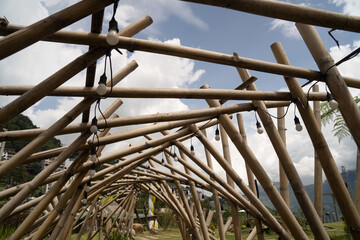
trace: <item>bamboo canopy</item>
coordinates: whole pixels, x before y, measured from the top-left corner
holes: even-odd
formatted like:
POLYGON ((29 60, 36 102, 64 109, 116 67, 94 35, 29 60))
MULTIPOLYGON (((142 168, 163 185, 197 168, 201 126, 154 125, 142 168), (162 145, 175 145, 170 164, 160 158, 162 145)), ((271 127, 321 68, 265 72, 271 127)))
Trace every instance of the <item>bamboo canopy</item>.
MULTIPOLYGON (((119 1, 88 0, 79 2, 28 26, 15 25, 0 17, 0 59, 4 60, 39 41, 86 46, 86 51, 49 76, 33 85, 26 85, 15 82, 11 85, 0 84, 0 97, 9 99, 8 104, 0 107, 0 123, 6 123, 33 107, 46 97, 69 97, 80 100, 47 128, 9 130, 3 129, 0 133, 0 151, 4 151, 3 143, 20 140, 29 140, 28 144, 9 159, 0 161, 0 176, 4 179, 12 176, 12 171, 33 163, 51 162, 32 179, 14 185, 8 184, 0 191, 0 200, 5 203, 0 207, 0 224, 20 215, 24 217, 9 239, 69 239, 81 239, 85 232, 90 240, 98 234, 100 239, 116 234, 131 239, 136 221, 140 223, 138 200, 145 195, 150 203, 144 205, 145 225, 148 230, 158 224, 154 221, 151 226, 149 219, 154 199, 161 202, 171 212, 183 239, 209 240, 216 239, 210 225, 215 217, 220 240, 224 240, 232 223, 235 240, 243 239, 242 221, 238 212, 245 211, 252 226, 248 239, 265 239, 263 228, 268 227, 281 239, 309 239, 290 208, 289 195, 289 182, 315 239, 330 239, 323 224, 322 191, 322 169, 325 174, 352 238, 360 239, 359 189, 353 201, 336 165, 336 160, 320 127, 320 101, 329 101, 329 93, 320 91, 316 85, 311 92, 302 88, 297 78, 325 83, 339 104, 339 109, 357 146, 360 144, 360 111, 348 88, 360 89, 360 76, 348 77, 340 74, 314 27, 306 24, 360 33, 360 17, 352 16, 279 1, 261 0, 182 0, 189 2, 226 8, 242 12, 295 22, 319 69, 315 70, 291 65, 280 43, 270 45, 277 62, 271 62, 186 46, 133 37, 154 22, 148 14, 116 32, 119 42, 110 45, 102 27, 106 17, 105 7, 114 3, 114 16, 119 1), (123 54, 122 50, 146 52, 151 58, 157 54, 199 61, 233 69, 240 76, 241 84, 230 89, 212 88, 206 83, 200 89, 138 86, 128 87, 122 85, 142 69, 142 65, 134 60, 122 65, 121 70, 113 75, 111 52, 123 54), (285 120, 291 104, 296 105, 313 146, 315 162, 315 204, 311 202, 291 153, 285 144, 299 138, 286 134, 285 120), (251 144, 252 126, 248 126, 246 116, 248 112, 254 112, 258 134, 264 132, 279 161, 280 191, 276 188, 273 179, 257 151, 263 147, 259 144, 255 147, 251 144), (130 114, 132 107, 128 99, 135 99, 141 108, 143 102, 156 100, 156 103, 177 99, 206 103, 206 107, 175 111, 164 110, 148 114, 147 108, 139 115, 130 114), (283 76, 289 90, 281 91, 272 90, 262 91, 255 86, 261 79, 250 75, 250 70, 283 76), (88 15, 92 15, 89 33, 63 29, 88 15), (54 136, 67 137, 68 145, 46 150, 41 149, 54 136), (86 69, 84 86, 64 86, 76 75, 86 69), (258 181, 277 212, 272 211, 259 199, 258 181), (105 69, 99 83, 95 84, 98 59, 105 58, 105 69), (232 216, 225 221, 222 208, 225 201, 232 216), (214 203, 212 209, 203 208, 206 201, 214 203), (107 58, 110 65, 111 76, 106 76, 107 58), (71 157, 71 162, 64 170, 59 168, 71 157), (314 102, 314 113, 309 103, 314 102), (274 107, 278 116, 272 116, 274 107), (247 176, 241 176, 242 167, 247 176), (272 118, 278 119, 276 127, 272 118), (215 129, 215 141, 211 131, 215 129)), ((356 186, 360 186, 360 163, 357 159, 356 186)), ((264 81, 282 81, 269 78, 264 81)), ((300 139, 302 145, 309 139, 300 139)))

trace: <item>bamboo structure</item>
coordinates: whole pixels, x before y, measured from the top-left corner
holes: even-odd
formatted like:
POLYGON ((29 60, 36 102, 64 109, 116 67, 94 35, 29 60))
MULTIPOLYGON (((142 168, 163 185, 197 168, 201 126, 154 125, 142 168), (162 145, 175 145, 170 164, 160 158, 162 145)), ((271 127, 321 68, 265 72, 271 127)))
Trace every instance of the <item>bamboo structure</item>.
MULTIPOLYGON (((323 82, 338 101, 340 111, 358 148, 360 147, 360 111, 348 88, 360 88, 360 79, 341 75, 315 29, 307 24, 360 33, 360 18, 279 1, 261 0, 182 0, 295 22, 320 71, 291 65, 280 43, 274 43, 271 47, 277 63, 191 47, 132 37, 153 23, 151 17, 147 15, 117 32, 118 43, 110 46, 102 32, 106 6, 114 4, 114 12, 119 1, 86 0, 76 3, 29 26, 20 26, 0 20, 0 59, 6 61, 8 57, 40 41, 87 46, 86 51, 35 85, 0 85, 0 97, 12 96, 14 100, 0 108, 0 124, 7 123, 46 97, 71 97, 80 101, 47 128, 7 130, 0 131, 0 142, 5 142, 30 139, 28 144, 9 159, 0 161, 0 178, 11 177, 11 171, 52 158, 51 164, 44 168, 32 179, 15 185, 7 184, 0 192, 0 200, 5 203, 0 209, 0 223, 4 223, 10 218, 26 212, 25 218, 8 239, 62 239, 81 239, 86 232, 88 239, 108 237, 114 234, 129 238, 133 237, 134 221, 145 224, 148 230, 156 232, 148 222, 163 210, 155 208, 155 216, 150 216, 145 205, 145 221, 141 221, 136 204, 144 196, 160 201, 178 224, 182 239, 214 240, 214 233, 210 228, 215 213, 220 240, 226 240, 226 233, 232 224, 236 240, 243 239, 242 225, 249 224, 252 229, 248 239, 264 239, 263 226, 270 228, 280 239, 309 239, 290 208, 289 197, 289 182, 315 239, 330 239, 322 223, 322 168, 352 236, 356 240, 360 235, 359 194, 360 159, 357 159, 355 193, 352 199, 341 177, 320 126, 319 107, 321 101, 328 101, 329 94, 315 86, 312 92, 303 90, 297 78, 323 82), (111 77, 106 79, 102 96, 94 83, 99 58, 111 59, 111 51, 118 48, 149 53, 195 60, 218 65, 235 67, 243 82, 232 89, 212 89, 205 83, 200 89, 180 88, 123 87, 119 82, 135 71, 141 71, 142 66, 134 60, 122 65, 122 69, 113 76, 111 64, 111 77), (285 142, 295 137, 286 133, 285 122, 288 108, 294 102, 303 120, 314 149, 315 202, 311 202, 285 142), (258 116, 268 138, 264 141, 271 145, 279 162, 280 191, 276 189, 273 180, 257 152, 262 146, 251 147, 253 135, 246 113, 252 111, 258 116), (208 103, 209 108, 193 108, 189 110, 151 113, 140 115, 134 115, 118 108, 132 109, 127 99, 166 101, 170 99, 189 99, 208 103), (255 85, 262 80, 250 75, 249 70, 284 76, 288 91, 259 91, 255 85), (92 15, 89 33, 63 29, 88 15, 92 15), (68 145, 48 150, 38 151, 54 136, 63 136, 70 140, 68 145), (279 216, 275 216, 260 200, 256 180, 260 183, 279 216), (86 69, 84 86, 64 86, 73 76, 86 69), (224 223, 222 204, 227 204, 232 216, 224 223), (251 216, 250 222, 244 222, 238 217, 241 209, 251 216), (67 168, 59 171, 59 167, 71 156, 75 156, 67 168), (244 160, 246 176, 242 176, 239 164, 244 160), (277 109, 277 117, 271 116, 270 109, 277 109), (202 207, 209 202, 215 203, 208 209, 202 207), (42 189, 48 184, 52 186, 42 194, 42 189), (314 101, 314 112, 310 109, 310 101, 314 101), (278 118, 276 127, 271 117, 278 118), (108 107, 103 112, 100 103, 108 107), (211 131, 216 128, 214 141, 211 131), (213 165, 212 158, 219 164, 213 165)), ((266 82, 278 81, 270 78, 266 82)))

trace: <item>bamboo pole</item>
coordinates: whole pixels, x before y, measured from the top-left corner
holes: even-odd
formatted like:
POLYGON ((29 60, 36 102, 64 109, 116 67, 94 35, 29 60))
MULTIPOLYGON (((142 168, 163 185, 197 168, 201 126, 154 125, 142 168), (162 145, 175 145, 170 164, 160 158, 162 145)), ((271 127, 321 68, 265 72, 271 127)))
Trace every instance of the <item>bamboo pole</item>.
POLYGON ((315 28, 311 26, 302 24, 296 24, 297 28, 308 48, 319 68, 322 74, 326 74, 323 77, 334 98, 338 103, 338 107, 349 129, 351 134, 356 142, 358 148, 360 148, 360 130, 359 126, 360 122, 360 112, 358 106, 354 100, 343 78, 339 72, 337 66, 334 65, 334 62, 327 50, 315 28))
POLYGON ((54 240, 58 239, 58 237, 63 229, 66 222, 69 221, 71 222, 71 218, 70 220, 69 216, 73 208, 77 208, 75 206, 76 202, 78 202, 79 198, 81 198, 84 192, 84 191, 83 187, 78 187, 74 193, 73 194, 69 201, 66 205, 65 210, 61 213, 60 218, 52 232, 50 237, 49 240, 54 240))
MULTIPOLYGON (((310 106, 306 108, 303 107, 303 103, 306 103, 306 96, 302 94, 301 88, 299 82, 294 78, 286 77, 285 79, 290 91, 293 92, 293 96, 299 99, 296 103, 307 130, 318 156, 326 176, 336 199, 347 223, 350 228, 350 232, 354 237, 360 233, 355 229, 360 229, 360 218, 342 179, 336 165, 329 148, 313 113, 310 106)), ((278 42, 272 45, 272 49, 277 60, 285 63, 290 64, 280 43, 278 42)))
MULTIPOLYGON (((233 221, 233 225, 234 235, 236 240, 241 240, 241 225, 237 206, 232 202, 230 202, 230 206, 231 214, 233 221)), ((220 133, 222 145, 223 153, 224 160, 228 162, 229 166, 232 167, 231 160, 229 145, 228 141, 228 137, 225 131, 221 125, 220 126, 220 133)), ((227 183, 231 186, 229 187, 235 188, 235 186, 234 182, 231 177, 226 170, 226 175, 227 183)))
MULTIPOLYGON (((203 89, 159 88, 134 88, 114 87, 108 97, 119 98, 167 98, 202 99, 215 99, 238 100, 261 100, 284 101, 291 101, 292 99, 290 92, 278 91, 260 91, 252 92, 241 90, 215 89, 203 89)), ((61 86, 50 92, 47 96, 56 96, 79 97, 98 97, 95 87, 61 86)), ((34 85, 0 85, 0 95, 20 95, 25 93, 35 87, 34 85)), ((317 100, 326 101, 326 93, 309 93, 309 100, 317 100)))
MULTIPOLYGON (((200 222, 200 227, 202 232, 202 236, 204 240, 209 240, 209 235, 208 230, 205 219, 200 202, 198 196, 196 188, 194 182, 189 180, 189 183, 191 194, 192 195, 195 206, 196 211, 200 222)), ((180 151, 180 155, 184 162, 187 162, 186 157, 182 151, 180 151)), ((186 167, 184 165, 184 169, 185 171, 188 175, 192 175, 191 174, 190 170, 186 167)))
MULTIPOLYGON (((99 128, 124 126, 136 124, 143 124, 148 123, 170 121, 183 120, 201 117, 215 117, 220 114, 230 114, 242 111, 250 111, 253 107, 251 103, 240 103, 231 105, 212 108, 173 112, 167 113, 161 113, 127 117, 122 117, 106 120, 108 121, 99 120, 97 124, 99 128)), ((31 129, 15 131, 0 132, 0 140, 8 141, 35 137, 47 130, 43 128, 31 129)), ((56 134, 59 135, 80 132, 90 129, 91 123, 85 124, 73 124, 69 125, 56 134)), ((41 153, 35 153, 33 156, 43 155, 43 158, 48 158, 59 152, 63 151, 67 147, 62 147, 55 150, 48 150, 41 153)), ((284 102, 269 102, 265 105, 268 107, 272 107, 287 106, 290 102, 286 101, 284 102)), ((31 160, 33 158, 40 161, 40 158, 30 157, 31 160)))
MULTIPOLYGON (((216 214, 218 225, 219 236, 220 240, 225 240, 225 235, 223 219, 221 212, 221 208, 219 200, 219 196, 217 190, 213 187, 211 187, 211 190, 213 194, 213 198, 216 212, 216 214)), ((204 147, 205 154, 207 162, 209 169, 213 170, 213 166, 211 157, 210 152, 206 149, 208 148, 204 147)), ((202 130, 202 132, 206 138, 206 130, 202 130)), ((210 181, 215 181, 211 178, 210 176, 210 181)))
POLYGON ((77 235, 76 240, 78 240, 82 237, 81 236, 86 229, 86 227, 87 223, 90 218, 90 216, 95 207, 97 202, 97 198, 96 198, 92 201, 92 205, 91 203, 90 208, 87 215, 86 216, 82 224, 82 226, 79 231, 77 235))
MULTIPOLYGON (((97 98, 92 97, 90 98, 86 98, 74 107, 66 114, 50 127, 20 151, 8 161, 4 164, 0 166, 0 176, 5 176, 7 172, 19 165, 29 156, 35 151, 39 148, 50 139, 55 136, 57 132, 66 126, 71 122, 88 107, 95 102, 97 98)), ((129 74, 136 69, 138 65, 134 60, 125 67, 114 76, 113 80, 113 84, 117 84, 119 82, 129 74)), ((107 83, 107 87, 111 85, 110 79, 107 83)))
MULTIPOLYGON (((322 170, 321 163, 317 155, 316 150, 314 150, 314 206, 322 222, 323 222, 323 197, 322 199, 323 193, 322 170)), ((321 125, 320 106, 320 102, 318 101, 314 101, 313 104, 314 110, 314 115, 321 130, 321 125)), ((317 92, 319 91, 319 87, 318 85, 314 85, 313 90, 313 92, 317 92)))
MULTIPOLYGON (((219 115, 219 121, 222 125, 237 148, 263 187, 272 202, 279 213, 287 222, 290 230, 296 239, 307 239, 306 235, 297 221, 289 209, 284 202, 279 193, 273 185, 271 180, 266 173, 240 134, 235 127, 230 118, 226 115, 219 115)), ((210 107, 216 107, 220 105, 219 101, 211 100, 206 100, 210 107)), ((205 85, 201 88, 209 88, 209 85, 205 85)), ((285 231, 284 236, 288 235, 285 231)))
MULTIPOLYGON (((22 201, 35 189, 42 184, 42 181, 46 179, 51 173, 55 171, 58 166, 62 163, 73 153, 77 150, 80 145, 84 143, 91 134, 90 132, 84 132, 64 151, 47 167, 40 173, 28 184, 13 198, 4 205, 0 210, 0 219, 4 218, 22 201)), ((123 102, 120 100, 116 100, 104 113, 105 118, 109 117, 123 102)), ((64 180, 62 184, 65 184, 69 177, 69 175, 64 175, 64 180)), ((70 172, 67 173, 70 174, 70 172)))
MULTIPOLYGON (((175 184, 177 188, 180 198, 182 201, 185 210, 190 222, 190 224, 186 224, 185 220, 184 222, 192 231, 196 239, 201 240, 201 236, 199 230, 196 226, 196 222, 193 215, 192 216, 191 211, 188 202, 184 193, 182 189, 181 185, 179 181, 174 179, 175 184)), ((167 158, 167 161, 170 166, 173 167, 173 163, 170 158, 167 158)), ((171 174, 174 175, 177 173, 172 169, 174 168, 170 168, 171 174)))
MULTIPOLYGON (((253 206, 257 208, 257 209, 275 232, 286 239, 290 237, 287 233, 286 234, 280 225, 277 221, 255 195, 244 183, 244 182, 236 172, 231 166, 221 155, 211 143, 194 125, 190 125, 191 131, 195 133, 195 135, 208 150, 212 155, 218 162, 222 167, 228 175, 237 185, 250 201, 253 206)), ((235 188, 228 183, 227 184, 230 188, 234 189, 235 188)))
MULTIPOLYGON (((254 193, 254 195, 258 196, 257 190, 255 184, 254 175, 247 163, 245 160, 245 165, 247 174, 249 187, 252 192, 254 193)), ((247 138, 245 130, 245 127, 242 115, 240 114, 236 114, 238 125, 239 131, 245 142, 247 142, 247 138)), ((255 223, 256 227, 253 229, 255 229, 258 240, 264 240, 263 230, 261 220, 259 219, 255 219, 255 223)), ((286 232, 287 230, 288 234, 290 234, 289 230, 285 227, 284 226, 286 225, 282 225, 282 226, 286 232)), ((251 84, 250 82, 250 84, 245 87, 247 87, 251 84)))
MULTIPOLYGON (((246 58, 241 57, 239 61, 235 61, 232 55, 182 46, 178 46, 171 44, 125 37, 120 36, 120 39, 117 47, 127 49, 134 52, 136 50, 162 54, 167 55, 187 58, 197 60, 226 65, 235 66, 258 71, 303 78, 311 80, 322 80, 320 72, 312 70, 289 66, 263 61, 246 58)), ((70 43, 88 45, 93 45, 99 47, 106 47, 109 45, 105 42, 106 34, 96 34, 76 32, 67 30, 61 30, 52 35, 51 41, 70 43)), ((344 79, 348 86, 360 88, 360 83, 359 79, 344 77, 344 79)))
MULTIPOLYGON (((94 48, 88 52, 83 55, 79 57, 51 76, 39 84, 35 87, 28 91, 18 98, 1 109, 0 110, 0 123, 6 122, 45 96, 48 92, 53 90, 59 86, 73 76, 94 62, 99 58, 107 52, 107 48, 94 48)), ((119 35, 120 34, 123 36, 132 36, 151 24, 152 20, 148 15, 138 20, 132 24, 120 31, 119 35)), ((105 39, 102 41, 106 42, 105 39)))
MULTIPOLYGON (((0 210, 0 214, 3 210, 3 216, 10 213, 14 207, 20 202, 33 190, 40 185, 42 181, 46 179, 57 167, 62 162, 74 152, 76 148, 86 140, 91 134, 90 132, 84 132, 81 136, 76 139, 70 146, 70 147, 57 157, 54 163, 51 164, 39 174, 28 184, 12 199, 2 208, 0 210)), ((22 235, 31 224, 37 217, 42 210, 51 200, 57 193, 60 189, 68 180, 71 176, 73 170, 78 168, 79 164, 87 157, 88 153, 87 151, 83 151, 73 163, 65 172, 48 193, 47 195, 47 199, 42 201, 43 205, 39 204, 36 211, 33 211, 25 220, 22 224, 16 231, 13 235, 22 235)), ((122 104, 121 100, 116 100, 104 113, 104 117, 107 118, 122 104)))
POLYGON ((93 0, 88 0, 90 1, 79 2, 46 18, 43 19, 21 30, 0 39, 0 60, 5 58, 10 55, 17 52, 51 34, 81 19, 90 14, 98 11, 102 9, 113 2, 111 0, 107 0, 100 2, 93 0))
MULTIPOLYGON (((289 182, 285 171, 282 165, 281 161, 279 161, 279 169, 280 189, 280 194, 289 208, 290 208, 289 189, 289 182)), ((284 107, 280 107, 278 108, 277 109, 277 126, 279 135, 284 144, 285 147, 286 145, 286 132, 285 121, 285 117, 283 117, 285 113, 284 107)), ((283 220, 282 225, 286 231, 287 230, 290 233, 289 229, 287 228, 285 220, 284 222, 283 220)))
POLYGON ((262 0, 237 0, 229 2, 225 0, 182 0, 188 2, 192 2, 227 8, 254 14, 275 18, 296 22, 305 23, 330 28, 339 29, 356 32, 360 32, 360 17, 343 14, 312 8, 307 6, 278 1, 262 0))
POLYGON ((90 240, 91 239, 93 230, 96 220, 99 208, 99 206, 100 205, 96 204, 94 215, 93 214, 92 219, 89 231, 87 236, 87 240, 90 240))
MULTIPOLYGON (((302 183, 300 176, 299 176, 284 143, 271 118, 267 111, 266 107, 262 101, 252 101, 260 118, 269 137, 271 142, 285 172, 294 191, 297 200, 314 234, 314 236, 319 237, 322 239, 328 239, 328 236, 323 226, 321 221, 317 215, 314 207, 302 183)), ((237 70, 243 81, 246 81, 250 76, 249 72, 245 69, 237 68, 237 70)), ((257 91, 255 84, 251 84, 247 89, 251 91, 257 91)), ((234 54, 235 58, 238 55, 234 54)), ((288 221, 285 218, 284 221, 288 221)))

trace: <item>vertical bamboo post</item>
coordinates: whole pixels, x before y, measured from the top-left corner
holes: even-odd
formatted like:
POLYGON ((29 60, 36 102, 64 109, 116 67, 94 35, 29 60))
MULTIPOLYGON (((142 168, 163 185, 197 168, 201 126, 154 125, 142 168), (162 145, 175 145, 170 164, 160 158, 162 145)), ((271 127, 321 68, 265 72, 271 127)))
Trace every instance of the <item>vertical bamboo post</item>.
MULTIPOLYGON (((196 188, 194 182, 189 180, 189 184, 191 193, 194 201, 195 207, 200 223, 200 227, 202 231, 203 239, 205 240, 209 240, 209 236, 208 229, 206 225, 205 217, 204 217, 203 213, 198 196, 196 188)), ((183 152, 181 151, 180 150, 180 154, 183 160, 186 161, 186 158, 183 152)), ((192 175, 191 174, 190 170, 186 167, 184 166, 185 171, 188 175, 192 175)))
MULTIPOLYGON (((275 151, 294 191, 295 196, 315 236, 325 239, 329 239, 329 238, 322 223, 316 213, 316 211, 304 187, 300 177, 282 140, 270 115, 267 114, 267 108, 263 101, 259 100, 253 100, 252 102, 256 108, 257 113, 260 118, 269 137, 275 151)), ((250 78, 250 74, 247 70, 237 67, 237 70, 243 81, 245 81, 250 78)), ((254 83, 247 87, 247 90, 254 91, 258 91, 254 83)), ((235 59, 237 58, 237 54, 234 54, 235 59)), ((288 222, 285 218, 284 221, 288 222)))
POLYGON ((334 98, 338 102, 338 106, 341 113, 349 129, 352 136, 356 143, 358 148, 360 148, 360 113, 359 109, 350 92, 343 78, 339 72, 337 67, 334 62, 327 50, 315 28, 313 26, 297 23, 296 26, 304 41, 318 66, 322 74, 324 74, 325 81, 332 94, 334 98))
MULTIPOLYGON (((313 113, 310 106, 304 107, 303 106, 307 101, 306 97, 299 83, 296 78, 286 77, 285 79, 291 93, 292 93, 293 97, 299 99, 296 103, 314 147, 316 151, 331 188, 348 225, 351 233, 355 239, 360 236, 360 217, 356 210, 349 193, 341 177, 331 153, 326 141, 324 137, 313 113)), ((271 47, 277 61, 286 64, 290 64, 284 51, 280 43, 273 43, 271 47)))
MULTIPOLYGON (((249 187, 253 193, 257 196, 259 196, 258 195, 255 184, 254 175, 247 163, 245 162, 246 170, 247 174, 249 187)), ((241 114, 236 114, 238 125, 239 131, 245 142, 247 142, 247 138, 245 130, 244 122, 241 114)), ((264 240, 263 230, 261 220, 259 219, 255 219, 255 223, 256 227, 254 227, 253 231, 257 231, 255 232, 258 238, 258 240, 264 240)), ((289 230, 284 227, 284 225, 281 226, 285 229, 283 230, 287 231, 290 234, 289 230)))
POLYGON ((96 206, 97 200, 99 198, 95 198, 92 202, 92 204, 90 206, 88 213, 85 218, 79 231, 77 235, 77 236, 76 240, 79 240, 86 229, 86 227, 87 223, 90 218, 91 213, 92 213, 96 206))
MULTIPOLYGON (((211 186, 212 194, 213 192, 213 197, 216 213, 216 214, 218 225, 219 236, 220 240, 225 240, 225 235, 223 219, 221 211, 221 209, 218 192, 217 191, 214 187, 211 186)), ((210 153, 204 145, 204 149, 208 167, 212 170, 213 170, 213 166, 211 157, 210 153)), ((202 132, 206 138, 206 131, 205 128, 202 132)), ((215 180, 211 177, 210 176, 210 181, 214 181, 215 180)))
MULTIPOLYGON (((230 200, 230 205, 231 215, 233 220, 233 224, 234 234, 236 240, 241 240, 241 225, 237 206, 232 202, 230 200)), ((226 133, 226 132, 220 124, 220 132, 224 158, 228 163, 231 168, 231 161, 229 145, 228 141, 228 137, 226 133)), ((227 182, 232 188, 236 188, 234 182, 227 172, 226 171, 226 176, 227 182)))
MULTIPOLYGON (((316 150, 314 150, 314 206, 322 222, 323 220, 323 194, 322 169, 321 164, 318 156, 316 152, 316 150)), ((314 101, 313 104, 314 110, 314 115, 318 124, 319 127, 321 128, 320 104, 320 102, 318 101, 314 101)), ((313 90, 313 92, 319 92, 319 87, 318 85, 314 85, 313 90)))
MULTIPOLYGON (((281 197, 281 196, 275 187, 265 171, 262 167, 257 159, 236 128, 231 120, 228 115, 223 114, 219 116, 219 121, 226 131, 228 135, 247 163, 263 187, 272 202, 279 213, 285 221, 287 221, 288 226, 295 238, 300 239, 307 239, 306 235, 297 221, 281 197)), ((206 100, 210 107, 216 107, 221 106, 219 102, 215 100, 206 99, 206 100)), ((209 88, 208 84, 201 87, 204 88, 209 88)))
MULTIPOLYGON (((290 208, 289 189, 289 184, 287 176, 285 171, 281 163, 281 161, 279 161, 279 168, 280 188, 280 194, 289 208, 290 208)), ((284 113, 285 115, 284 107, 278 107, 277 110, 277 122, 278 130, 280 137, 286 147, 286 133, 285 120, 284 113)), ((289 231, 289 230, 286 225, 285 220, 281 223, 285 230, 289 231)))

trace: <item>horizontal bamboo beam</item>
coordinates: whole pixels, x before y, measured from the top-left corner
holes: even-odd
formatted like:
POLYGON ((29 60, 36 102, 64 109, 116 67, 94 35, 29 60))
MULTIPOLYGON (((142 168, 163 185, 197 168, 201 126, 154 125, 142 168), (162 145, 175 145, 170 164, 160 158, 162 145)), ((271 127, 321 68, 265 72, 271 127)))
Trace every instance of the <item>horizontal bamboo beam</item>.
POLYGON ((44 37, 48 36, 57 31, 87 16, 104 8, 109 4, 113 3, 113 0, 106 0, 102 1, 94 0, 88 0, 86 1, 81 1, 73 5, 37 22, 17 32, 0 39, 0 60, 5 58, 10 55, 21 50, 30 45, 40 40, 44 37))
MULTIPOLYGON (((234 59, 233 55, 183 46, 171 44, 120 36, 117 47, 127 49, 134 52, 135 50, 155 53, 186 58, 230 66, 235 66, 257 71, 306 79, 311 80, 318 80, 323 81, 320 71, 318 71, 264 61, 241 57, 238 59, 234 59)), ((49 41, 96 46, 99 47, 107 47, 106 38, 106 34, 95 34, 84 32, 79 32, 67 30, 60 30, 44 40, 49 41)), ((350 87, 360 88, 360 80, 349 77, 343 77, 346 84, 350 87)), ((0 26, 0 34, 5 34, 7 28, 16 26, 11 25, 6 26, 0 26)), ((22 29, 18 25, 17 29, 22 29)))
POLYGON ((360 17, 354 16, 313 8, 307 6, 294 4, 280 1, 262 0, 191 0, 181 0, 183 1, 222 7, 245 12, 258 15, 285 20, 330 28, 338 29, 360 33, 360 17))
MULTIPOLYGON (((114 87, 108 97, 125 98, 174 98, 197 99, 216 99, 239 100, 286 100, 290 101, 292 98, 290 92, 264 91, 245 91, 239 90, 217 89, 190 89, 168 88, 126 88, 114 87)), ((95 87, 71 87, 59 87, 48 94, 48 96, 61 96, 84 97, 89 97, 98 96, 95 87)), ((0 95, 20 95, 31 89, 34 86, 26 85, 0 85, 0 95)), ((326 93, 310 93, 308 100, 321 101, 327 101, 326 93)))
MULTIPOLYGON (((142 124, 159 122, 183 120, 201 117, 209 117, 207 118, 215 117, 221 114, 231 114, 243 111, 254 110, 252 103, 243 103, 213 108, 202 109, 165 113, 161 113, 145 115, 107 119, 107 123, 103 120, 99 120, 97 124, 98 128, 111 127, 117 127, 138 124, 142 124)), ((0 133, 0 141, 7 141, 30 138, 33 138, 39 135, 47 129, 45 128, 39 128, 37 129, 31 129, 1 132, 0 133)), ((79 124, 72 124, 57 133, 59 135, 81 132, 89 129, 92 123, 81 123, 79 124)), ((35 153, 34 156, 44 155, 44 157, 50 157, 55 152, 59 152, 63 151, 65 147, 59 147, 61 148, 49 150, 39 153, 35 153)), ((289 105, 290 102, 286 101, 282 102, 269 102, 265 105, 269 108, 289 105)), ((0 165, 4 162, 3 160, 0 165)))

